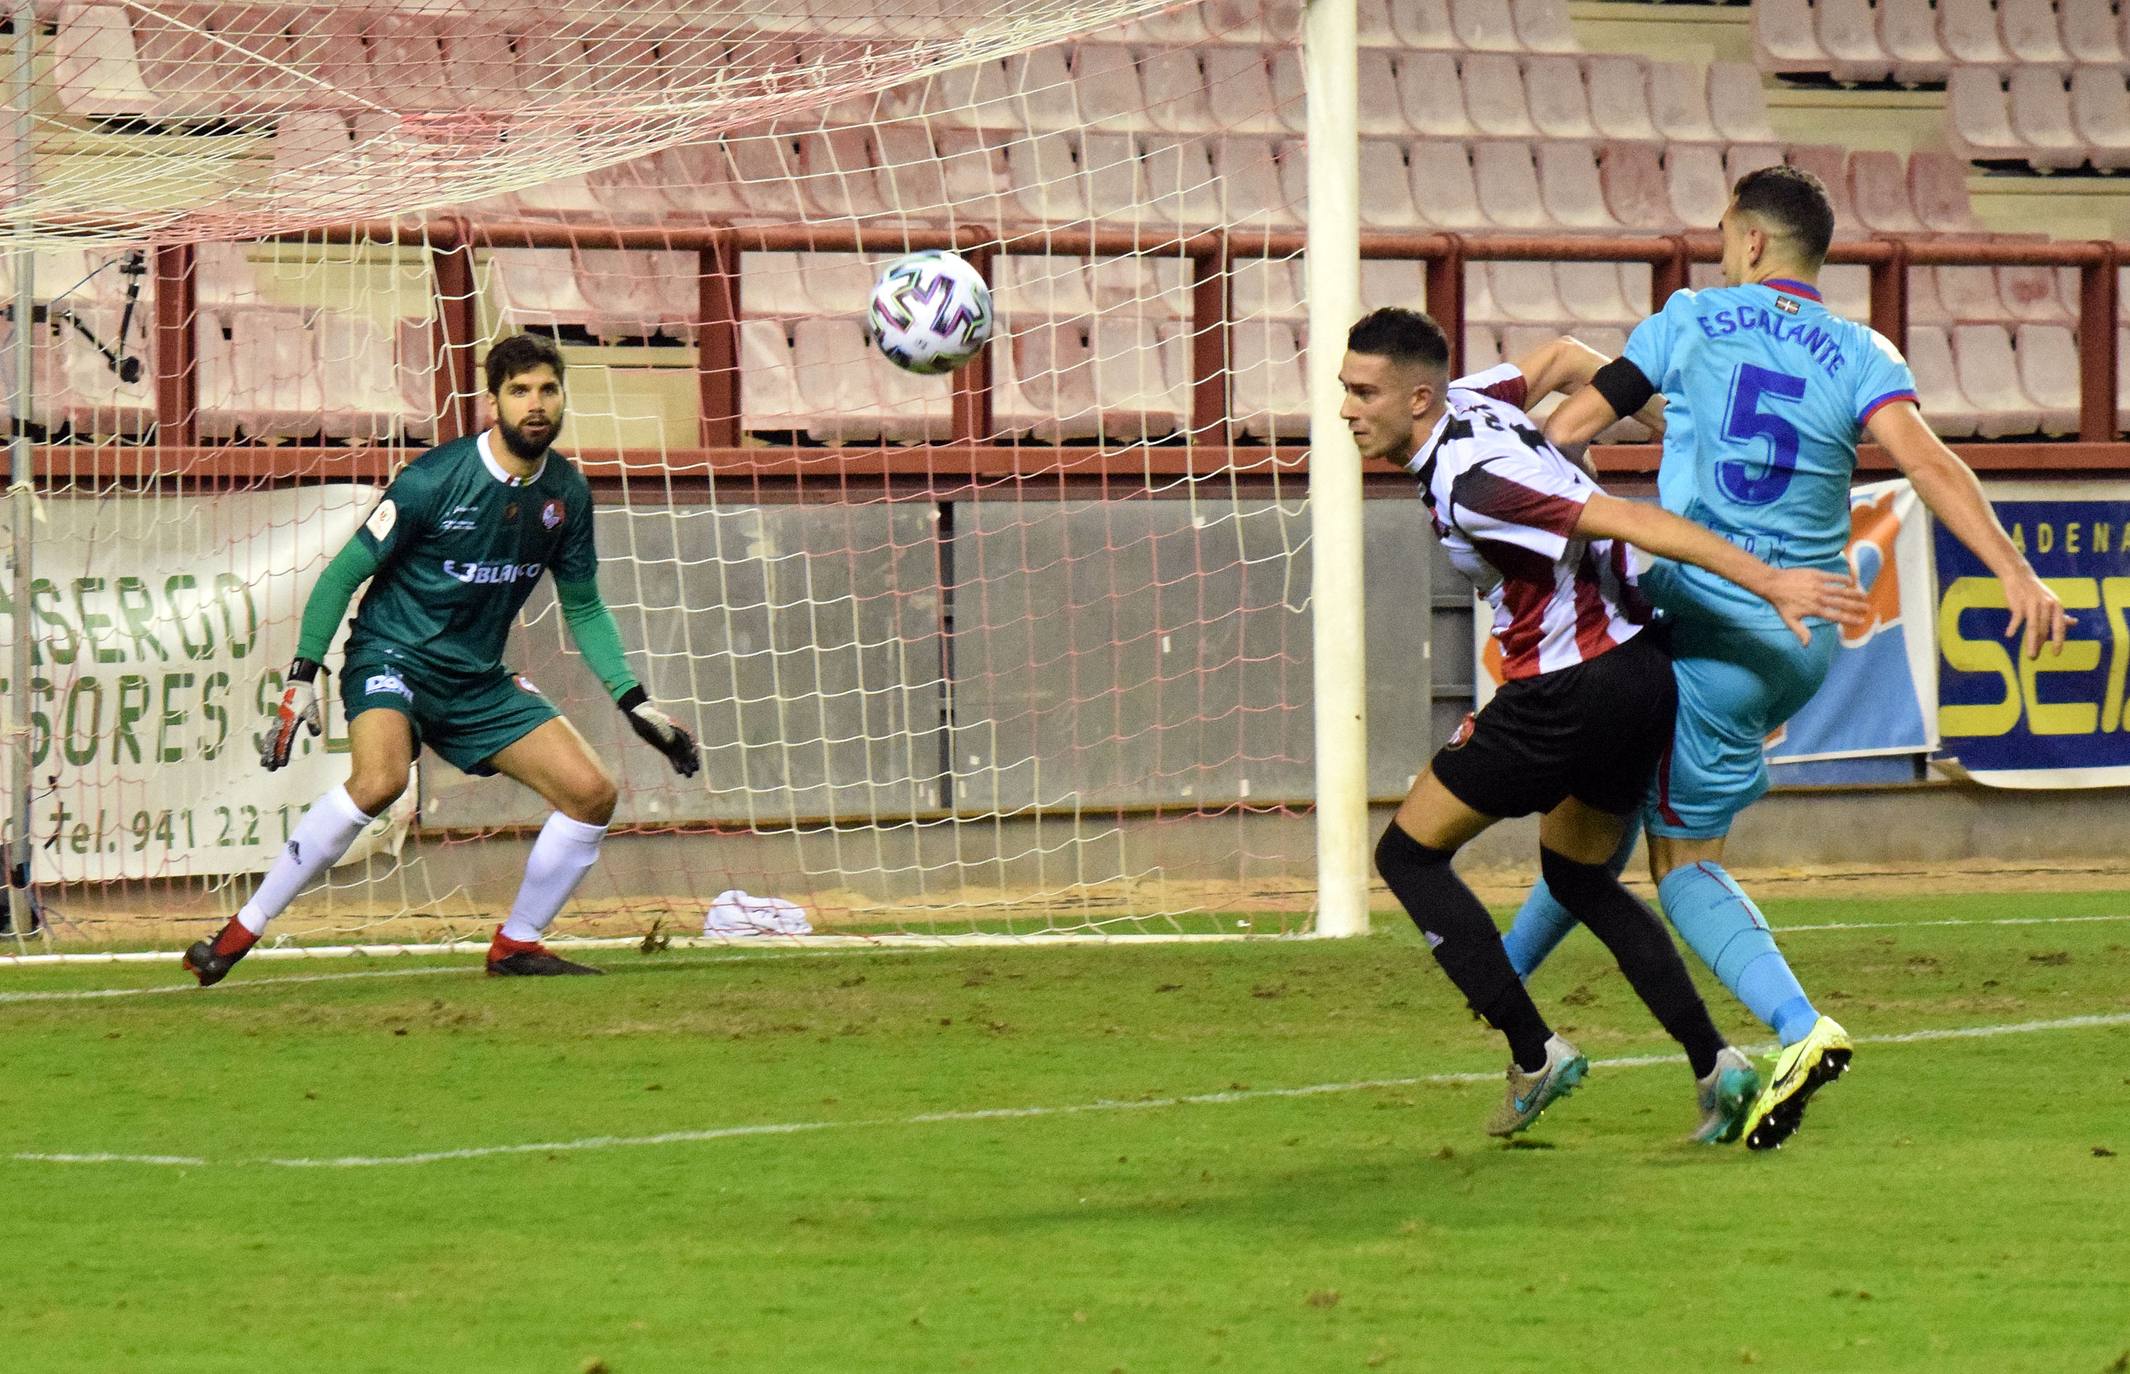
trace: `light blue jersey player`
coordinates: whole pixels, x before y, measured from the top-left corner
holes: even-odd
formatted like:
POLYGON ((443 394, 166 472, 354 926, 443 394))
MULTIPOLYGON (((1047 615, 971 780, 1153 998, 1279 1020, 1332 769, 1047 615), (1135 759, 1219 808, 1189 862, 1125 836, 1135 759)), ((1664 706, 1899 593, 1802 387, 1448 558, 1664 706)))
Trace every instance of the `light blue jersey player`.
MULTIPOLYGON (((1833 213, 1822 184, 1808 172, 1773 166, 1741 177, 1722 221, 1724 288, 1678 292, 1632 333, 1624 353, 1549 418, 1545 434, 1557 445, 1581 444, 1660 393, 1667 399, 1659 494, 1662 506, 1702 524, 1776 566, 1845 570, 1850 485, 1864 433, 1886 447, 1926 504, 2003 581, 2014 633, 2024 628, 2029 655, 2065 634, 2064 611, 2004 534, 1972 473, 1921 421, 1911 371, 1893 344, 1867 327, 1827 312, 1814 283, 1833 233, 1833 213)), ((1795 1131, 1812 1092, 1845 1070, 1854 1048, 1842 1027, 1816 1011, 1781 955, 1758 908, 1721 866, 1724 841, 1736 816, 1769 786, 1763 741, 1812 697, 1826 675, 1838 642, 1838 627, 1822 621, 1803 645, 1765 607, 1696 569, 1662 561, 1640 582, 1670 621, 1679 706, 1672 753, 1660 771, 1644 818, 1662 907, 1678 932, 1733 993, 1775 1031, 1784 1046, 1743 1128, 1751 1148, 1774 1148, 1795 1131)), ((1513 966, 1527 978, 1573 923, 1541 883, 1505 938, 1513 966)), ((1614 862, 1623 868, 1632 849, 1631 836, 1614 862)))

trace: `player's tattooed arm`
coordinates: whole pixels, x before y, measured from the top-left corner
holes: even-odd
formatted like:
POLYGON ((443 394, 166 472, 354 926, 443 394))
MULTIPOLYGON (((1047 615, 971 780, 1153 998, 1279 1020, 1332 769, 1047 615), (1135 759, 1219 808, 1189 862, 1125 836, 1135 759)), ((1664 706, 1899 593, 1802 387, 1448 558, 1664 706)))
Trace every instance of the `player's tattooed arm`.
POLYGON ((2076 622, 2007 535, 1972 470, 1933 433, 1913 401, 1901 400, 1880 406, 1865 423, 1868 434, 1888 452, 1930 512, 1982 561, 2003 587, 2010 616, 2005 637, 2023 634, 2024 655, 2038 658, 2044 642, 2060 653, 2069 625, 2076 622))
POLYGON ((1803 568, 1777 569, 1697 524, 1654 505, 1619 499, 1600 492, 1589 495, 1574 531, 1578 537, 1622 540, 1653 554, 1693 564, 1721 576, 1769 602, 1802 644, 1812 640, 1806 618, 1821 618, 1852 626, 1865 623, 1871 611, 1862 590, 1847 576, 1803 568))

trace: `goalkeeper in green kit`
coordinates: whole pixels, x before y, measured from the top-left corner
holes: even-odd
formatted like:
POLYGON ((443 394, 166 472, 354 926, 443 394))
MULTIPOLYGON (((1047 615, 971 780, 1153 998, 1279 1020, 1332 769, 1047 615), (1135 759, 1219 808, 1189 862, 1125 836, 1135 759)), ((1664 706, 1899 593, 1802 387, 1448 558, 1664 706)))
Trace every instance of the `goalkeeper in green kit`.
POLYGON ((551 450, 564 417, 563 362, 552 342, 523 334, 498 343, 486 357, 486 378, 496 417, 491 429, 432 448, 401 471, 367 521, 325 570, 306 604, 297 653, 261 761, 270 772, 286 764, 300 728, 322 732, 318 679, 327 647, 357 588, 370 583, 348 638, 341 685, 353 752, 351 776, 311 805, 251 899, 214 938, 192 944, 182 963, 205 986, 221 981, 293 898, 338 860, 360 832, 404 791, 415 754, 424 746, 469 775, 505 774, 535 791, 555 808, 533 844, 522 885, 486 956, 490 975, 596 974, 545 949, 539 939, 595 860, 616 804, 616 784, 579 733, 533 685, 500 663, 510 627, 543 572, 552 566, 560 605, 576 646, 642 739, 661 752, 683 778, 699 771, 698 744, 686 730, 652 705, 627 666, 617 626, 598 592, 590 488, 568 460, 551 450))

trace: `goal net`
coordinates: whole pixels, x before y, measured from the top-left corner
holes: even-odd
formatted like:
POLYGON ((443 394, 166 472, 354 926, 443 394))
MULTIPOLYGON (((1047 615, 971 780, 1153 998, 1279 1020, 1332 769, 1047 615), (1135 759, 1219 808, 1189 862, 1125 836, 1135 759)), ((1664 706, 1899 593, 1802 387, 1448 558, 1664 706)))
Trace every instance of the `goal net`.
MULTIPOLYGON (((111 948, 193 938, 239 905, 308 802, 346 776, 346 725, 330 678, 330 730, 272 776, 256 760, 309 587, 400 465, 432 443, 489 423, 477 365, 489 342, 521 330, 558 339, 569 366, 566 450, 594 484, 603 589, 645 688, 703 740, 703 773, 684 782, 635 740, 570 647, 544 588, 514 634, 509 663, 562 705, 621 783, 614 835, 558 931, 585 935, 696 934, 723 893, 787 898, 822 932, 874 935, 1294 931, 1309 924, 1312 766, 1301 257, 1305 169, 1298 5, 1230 0, 1163 9, 1144 0, 580 2, 524 18, 455 0, 351 4, 40 4, 12 87, 6 368, 36 479, 9 503, 11 644, 10 763, 27 760, 30 870, 53 936, 111 948), (958 245, 990 279, 1002 325, 980 365, 948 379, 905 375, 871 351, 860 321, 874 273, 910 247, 958 245)), ((544 804, 514 783, 473 779, 424 754, 408 796, 270 934, 313 945, 481 937, 509 900, 544 804)), ((1418 302, 1418 264, 1389 265, 1373 296, 1418 302)), ((1403 791, 1401 760, 1371 790, 1403 791)))

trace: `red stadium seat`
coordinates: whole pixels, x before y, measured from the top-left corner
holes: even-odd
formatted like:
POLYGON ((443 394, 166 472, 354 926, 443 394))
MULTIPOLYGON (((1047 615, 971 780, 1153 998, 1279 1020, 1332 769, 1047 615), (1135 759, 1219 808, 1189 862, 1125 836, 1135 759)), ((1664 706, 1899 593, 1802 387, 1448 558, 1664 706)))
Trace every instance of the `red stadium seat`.
POLYGON ((812 131, 797 138, 792 165, 802 203, 809 218, 818 220, 863 219, 882 215, 889 208, 876 176, 876 155, 870 134, 864 128, 846 127, 812 131))
POLYGON ((1786 158, 1789 165, 1811 172, 1823 183, 1835 212, 1835 234, 1837 238, 1860 236, 1863 232, 1849 194, 1848 154, 1846 149, 1832 145, 1794 145, 1787 149, 1786 158))
POLYGON ((1730 193, 1720 150, 1711 145, 1675 144, 1668 148, 1663 159, 1669 201, 1674 217, 1688 228, 1714 231, 1730 200, 1730 193))
MULTIPOLYGON (((1062 134, 1048 133, 1008 141, 1003 150, 1012 192, 1007 205, 1010 217, 1042 222, 1077 221, 1090 216, 1086 180, 1080 175, 1071 140, 1062 134)), ((1137 191, 1135 160, 1124 171, 1137 191)), ((1136 196, 1121 203, 1127 205, 1136 203, 1136 196)))
POLYGON ((1729 184, 1733 186, 1748 172, 1783 163, 1783 149, 1777 144, 1744 143, 1731 145, 1724 153, 1724 168, 1729 184))
MULTIPOLYGON (((876 161, 871 188, 885 212, 897 219, 936 224, 966 211, 975 219, 984 218, 986 210, 995 221, 997 208, 995 187, 989 197, 979 194, 974 203, 964 206, 947 185, 948 162, 937 150, 930 132, 921 122, 879 124, 871 132, 871 154, 876 161)), ((941 129, 939 134, 978 141, 982 136, 975 130, 941 129)))
POLYGON ((1503 54, 1476 54, 1463 59, 1460 67, 1466 111, 1477 133, 1486 138, 1530 139, 1536 135, 1524 89, 1522 72, 1516 58, 1503 54))
POLYGON ((807 284, 811 274, 822 269, 818 255, 781 251, 742 253, 738 304, 742 315, 750 319, 769 318, 787 320, 821 312, 809 293, 807 284))
POLYGON ((2009 313, 1998 291, 1996 271, 1987 267, 1965 267, 1953 266, 1934 269, 1936 295, 1948 319, 1957 324, 2002 322, 2009 313))
POLYGON ((1467 321, 1499 326, 1506 323, 1505 314, 1494 298, 1491 285, 1491 274, 1484 263, 1468 263, 1464 273, 1464 313, 1467 321))
POLYGON ((2114 68, 2120 67, 2125 59, 2123 40, 2117 29, 2117 16, 2113 5, 2098 3, 2081 3, 2074 0, 2060 7, 2060 31, 2068 59, 2077 63, 2114 68))
POLYGON ((1140 143, 1128 135, 1090 131, 1079 140, 1080 162, 1090 213, 1097 217, 1139 213, 1142 202, 1161 201, 1155 208, 1156 216, 1189 213, 1195 223, 1217 214, 1203 142, 1180 143, 1165 136, 1150 136, 1160 154, 1151 161, 1140 158, 1140 143), (1157 160, 1164 169, 1160 184, 1156 186, 1152 166, 1157 160))
MULTIPOLYGON (((1995 270, 1997 291, 2005 307, 2003 318, 2032 323, 2071 323, 2075 318, 2075 306, 2066 303, 2064 285, 2056 270, 2045 267, 2000 267, 1995 270)), ((2076 274, 2074 269, 2063 269, 2072 277, 2070 299, 2076 301, 2076 274)))
POLYGON ((1002 362, 999 394, 994 399, 994 424, 1003 433, 1026 432, 1047 443, 1093 439, 1102 433, 1101 417, 1095 406, 1094 360, 1088 341, 1087 320, 1015 320, 1011 331, 995 355, 1002 362))
POLYGON ((2038 409, 2041 432, 2054 437, 2064 437, 2078 432, 2081 406, 2080 383, 2081 361, 2072 329, 2061 325, 2021 324, 2015 331, 2014 342, 2022 389, 2038 409))
POLYGON ((1759 0, 1750 10, 1755 59, 1759 69, 1770 73, 1825 72, 1829 67, 1829 59, 1821 47, 1808 0, 1759 0))
POLYGON ((513 332, 528 329, 551 329, 559 326, 587 324, 597 312, 579 289, 569 249, 493 249, 488 255, 489 278, 483 296, 493 304, 500 321, 513 332))
POLYGON ((1187 395, 1182 380, 1187 370, 1185 337, 1146 320, 1125 316, 1101 315, 1094 318, 1088 339, 1094 355, 1095 394, 1102 411, 1103 435, 1113 440, 1166 437, 1178 431, 1187 407, 1187 395))
POLYGON ((1917 151, 1910 155, 1908 169, 1909 198, 1925 230, 1943 233, 1972 232, 1975 227, 1966 181, 1966 164, 1949 154, 1931 151, 1917 151))
POLYGON ((1947 84, 1947 133, 1954 150, 1971 160, 2015 160, 2024 158, 2025 144, 2009 121, 2004 86, 1994 70, 1977 67, 1962 67, 1952 71, 1947 84))
POLYGON ((1673 229, 1679 224, 1670 203, 1665 175, 1656 150, 1646 145, 1614 142, 1601 146, 1599 154, 1600 176, 1608 211, 1629 230, 1673 229))
POLYGON ((1659 135, 1650 115, 1648 74, 1646 66, 1639 57, 1608 55, 1587 58, 1585 72, 1593 122, 1601 139, 1616 141, 1657 142, 1659 135))
POLYGON ((394 107, 421 110, 461 109, 463 102, 453 89, 443 55, 440 27, 420 16, 383 14, 371 19, 367 33, 368 45, 367 67, 370 89, 392 91, 394 107))
POLYGON ((1934 84, 1945 81, 1952 65, 1938 34, 1938 12, 1933 0, 1878 0, 1878 28, 1881 47, 1890 60, 1892 79, 1905 84, 1934 84))
POLYGON ((1596 136, 1578 57, 1566 55, 1537 55, 1524 60, 1524 81, 1530 117, 1539 138, 1590 140, 1596 136))

